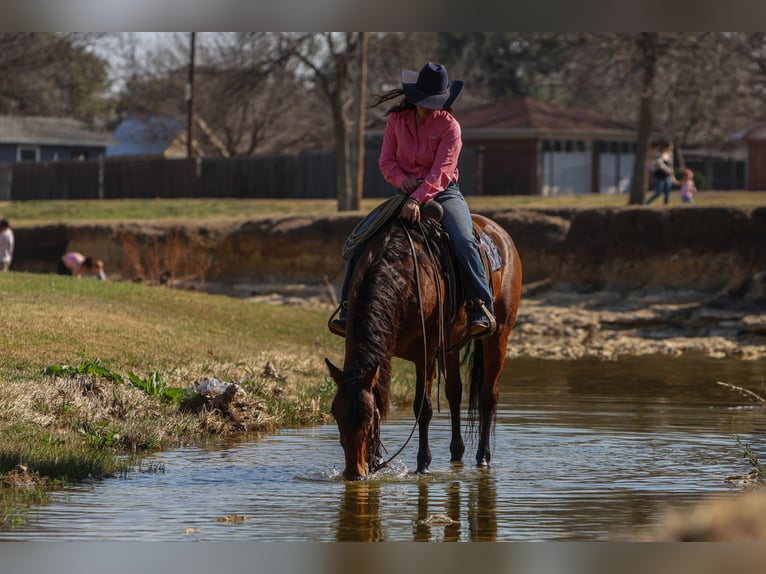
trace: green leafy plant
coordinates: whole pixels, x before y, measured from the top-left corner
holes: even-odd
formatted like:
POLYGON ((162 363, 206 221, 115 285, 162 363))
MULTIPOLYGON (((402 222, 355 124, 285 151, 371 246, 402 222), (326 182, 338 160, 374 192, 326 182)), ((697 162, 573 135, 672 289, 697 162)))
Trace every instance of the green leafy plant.
POLYGON ((79 430, 83 435, 87 444, 92 447, 102 448, 107 447, 112 447, 120 437, 118 430, 109 427, 108 421, 102 421, 93 425, 86 425, 79 430))
POLYGON ((119 374, 115 373, 103 365, 102 366, 100 358, 84 360, 80 365, 76 366, 62 365, 64 366, 48 366, 43 371, 43 376, 48 376, 71 377, 79 375, 91 375, 107 379, 121 384, 125 381, 119 374))
POLYGON ((157 371, 152 371, 147 378, 142 378, 132 372, 127 373, 128 379, 131 385, 144 391, 149 395, 178 404, 188 395, 188 390, 175 387, 168 387, 166 383, 157 371))
MULTIPOLYGON (((158 371, 152 371, 145 379, 130 371, 127 376, 127 382, 151 396, 178 404, 188 395, 188 390, 180 388, 169 387, 158 371)), ((110 380, 119 384, 126 384, 125 378, 102 364, 100 358, 84 360, 80 365, 74 366, 67 365, 59 366, 48 366, 43 371, 44 376, 72 377, 82 375, 94 376, 110 380)))
POLYGON ((754 477, 761 481, 766 475, 766 467, 761 463, 749 444, 743 444, 737 434, 735 437, 737 444, 743 453, 743 457, 748 460, 749 463, 753 469, 753 473, 754 477))

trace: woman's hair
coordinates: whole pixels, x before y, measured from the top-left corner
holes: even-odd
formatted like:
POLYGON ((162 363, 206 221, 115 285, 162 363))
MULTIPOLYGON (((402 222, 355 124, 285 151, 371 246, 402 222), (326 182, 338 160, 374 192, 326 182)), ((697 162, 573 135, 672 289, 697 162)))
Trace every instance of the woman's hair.
POLYGON ((92 268, 94 265, 94 261, 92 257, 88 255, 83 261, 82 265, 87 268, 92 268))
POLYGON ((369 105, 369 108, 373 108, 390 101, 401 97, 402 99, 386 111, 386 115, 395 112, 400 112, 409 109, 416 109, 415 105, 408 102, 404 96, 404 90, 401 88, 397 88, 382 94, 372 94, 373 103, 369 105))
MULTIPOLYGON (((417 106, 407 101, 404 95, 404 90, 401 88, 397 88, 383 94, 372 94, 373 103, 368 106, 369 108, 373 108, 384 103, 401 97, 402 99, 386 111, 386 115, 407 110, 415 110, 417 106)), ((445 109, 452 114, 452 108, 450 107, 445 109)))

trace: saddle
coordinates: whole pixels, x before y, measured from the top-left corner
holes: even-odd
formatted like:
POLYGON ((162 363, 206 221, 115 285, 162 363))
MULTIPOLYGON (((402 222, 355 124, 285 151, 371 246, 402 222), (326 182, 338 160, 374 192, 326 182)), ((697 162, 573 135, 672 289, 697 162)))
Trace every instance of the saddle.
MULTIPOLYGON (((443 207, 437 201, 430 201, 420 207, 422 220, 432 222, 423 228, 426 233, 434 233, 445 247, 438 252, 446 287, 445 316, 448 324, 453 322, 460 308, 465 304, 469 309, 476 304, 475 298, 469 297, 470 290, 455 256, 449 236, 440 225, 443 214, 443 207)), ((369 213, 353 230, 344 244, 342 253, 345 259, 350 259, 355 249, 368 240, 385 227, 398 215, 402 205, 407 198, 404 193, 399 192, 369 213)), ((480 228, 477 223, 473 222, 474 237, 480 247, 479 251, 488 281, 490 292, 494 298, 494 282, 491 274, 506 265, 494 240, 480 228)))
MULTIPOLYGON (((441 264, 445 281, 445 290, 447 299, 444 303, 445 307, 445 315, 447 324, 453 323, 460 309, 464 305, 470 313, 476 305, 484 306, 472 293, 464 274, 454 254, 451 241, 447 233, 442 231, 441 236, 447 249, 442 250, 441 264)), ((483 231, 477 223, 473 221, 473 230, 474 236, 479 246, 479 252, 488 282, 489 291, 494 299, 495 295, 493 273, 506 265, 493 238, 483 231)), ((471 337, 467 337, 457 342, 448 341, 447 347, 451 349, 460 348, 471 337)), ((484 312, 488 313, 485 306, 484 312)))

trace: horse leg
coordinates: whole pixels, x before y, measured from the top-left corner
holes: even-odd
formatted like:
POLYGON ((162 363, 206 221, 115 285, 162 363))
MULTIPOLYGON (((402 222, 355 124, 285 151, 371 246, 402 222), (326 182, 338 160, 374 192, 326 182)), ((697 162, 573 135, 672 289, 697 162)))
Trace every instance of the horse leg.
POLYGON ((462 385, 460 373, 459 357, 459 353, 452 353, 446 357, 446 372, 445 393, 449 404, 451 423, 451 430, 452 436, 450 446, 451 462, 461 462, 465 449, 460 426, 461 422, 460 412, 462 396, 462 385))
POLYGON ((428 378, 423 372, 423 370, 418 369, 417 374, 417 378, 415 400, 413 404, 414 411, 418 426, 419 434, 419 446, 417 456, 417 473, 427 473, 432 459, 431 451, 429 445, 428 431, 433 412, 431 398, 431 384, 433 376, 433 369, 429 369, 430 372, 428 378))
POLYGON ((483 377, 479 392, 479 442, 476 457, 477 466, 489 466, 491 457, 490 446, 490 437, 495 418, 499 395, 499 377, 505 361, 507 340, 510 330, 508 329, 480 340, 483 347, 483 377))

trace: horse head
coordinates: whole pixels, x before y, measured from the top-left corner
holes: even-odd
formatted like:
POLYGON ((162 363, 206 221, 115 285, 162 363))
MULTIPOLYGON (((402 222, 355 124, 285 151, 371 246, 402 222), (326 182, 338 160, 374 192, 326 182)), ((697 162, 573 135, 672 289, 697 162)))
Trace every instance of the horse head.
POLYGON ((352 375, 334 366, 329 360, 325 358, 330 374, 338 388, 331 407, 331 412, 336 422, 340 435, 340 441, 345 457, 345 467, 343 473, 346 479, 355 480, 366 478, 371 471, 375 470, 375 466, 380 457, 380 408, 375 390, 379 374, 379 367, 361 375, 352 375))

